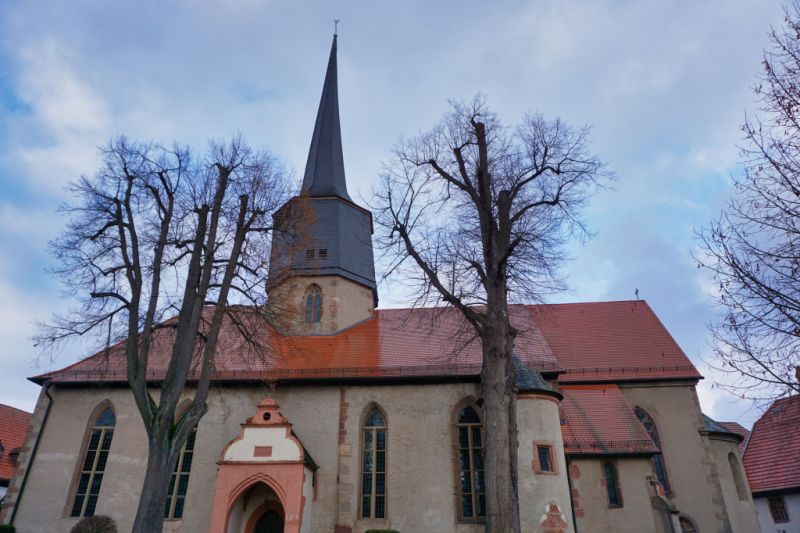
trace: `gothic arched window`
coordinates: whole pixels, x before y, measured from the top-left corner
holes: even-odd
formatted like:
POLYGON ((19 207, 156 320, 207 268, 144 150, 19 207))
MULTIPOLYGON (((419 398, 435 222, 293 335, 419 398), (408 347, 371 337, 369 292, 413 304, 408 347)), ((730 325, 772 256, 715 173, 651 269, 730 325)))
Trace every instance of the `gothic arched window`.
POLYGON ((612 508, 617 508, 623 506, 619 480, 616 465, 610 461, 603 464, 603 471, 608 500, 608 506, 612 508))
POLYGON ((361 494, 361 518, 385 519, 386 515, 386 440, 387 426, 385 417, 381 409, 374 405, 369 409, 362 428, 361 494))
POLYGON ((182 518, 185 500, 192 463, 197 427, 195 426, 190 432, 184 445, 180 452, 170 480, 165 510, 165 519, 178 519, 182 518))
POLYGON ((698 530, 694 523, 691 519, 684 515, 679 517, 679 522, 681 529, 681 533, 697 533, 698 530))
MULTIPOLYGON (((661 452, 661 447, 660 440, 657 428, 651 416, 645 410, 638 406, 633 409, 635 414, 649 435, 652 441, 661 452)), ((658 481, 664 489, 665 493, 670 494, 671 490, 667 474, 664 458, 662 452, 652 456, 651 462, 658 481)))
POLYGON ((466 521, 483 521, 486 512, 482 437, 483 427, 478 408, 471 404, 466 404, 457 412, 456 431, 459 481, 458 486, 460 519, 466 521))
POLYGON ((728 455, 729 464, 736 488, 738 496, 740 500, 748 500, 748 491, 744 481, 740 464, 734 453, 730 452, 728 455))
POLYGON ((111 407, 107 406, 94 418, 82 459, 70 515, 74 517, 94 516, 96 505, 108 458, 116 420, 115 415, 111 407))
POLYGON ((320 322, 321 317, 322 299, 322 290, 318 285, 313 284, 306 290, 306 322, 311 323, 315 323, 320 322))

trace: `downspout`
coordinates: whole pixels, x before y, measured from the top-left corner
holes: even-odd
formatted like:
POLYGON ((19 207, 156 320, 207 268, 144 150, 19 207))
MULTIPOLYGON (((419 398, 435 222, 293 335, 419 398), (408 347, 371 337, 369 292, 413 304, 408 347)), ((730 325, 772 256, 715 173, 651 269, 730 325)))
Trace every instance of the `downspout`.
POLYGON ((565 462, 567 467, 566 470, 569 493, 569 501, 573 523, 573 526, 575 533, 578 533, 578 530, 574 503, 573 492, 573 488, 571 480, 570 469, 570 461, 566 457, 565 453, 565 462))
POLYGON ((334 523, 334 527, 338 532, 339 524, 340 491, 341 481, 340 477, 341 473, 341 449, 344 439, 344 406, 346 395, 344 387, 340 387, 339 417, 339 423, 336 448, 337 452, 336 479, 336 501, 334 523))
POLYGON ((39 432, 37 436, 21 482, 18 494, 11 515, 9 523, 10 525, 14 524, 15 517, 20 505, 21 501, 29 474, 32 468, 42 435, 47 422, 53 401, 53 399, 49 392, 51 384, 48 379, 44 384, 43 392, 48 399, 48 404, 46 408, 39 432))

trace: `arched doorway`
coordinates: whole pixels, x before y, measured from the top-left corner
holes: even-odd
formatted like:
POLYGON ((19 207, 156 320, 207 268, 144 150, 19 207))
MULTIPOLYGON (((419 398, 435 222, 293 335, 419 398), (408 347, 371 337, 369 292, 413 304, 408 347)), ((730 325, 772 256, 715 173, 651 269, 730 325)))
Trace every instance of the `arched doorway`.
POLYGON ((285 533, 285 510, 279 497, 270 486, 262 482, 257 482, 241 494, 232 507, 229 519, 227 533, 285 533))
POLYGON ((282 533, 300 533, 304 512, 313 498, 314 471, 317 467, 291 429, 291 425, 280 412, 276 403, 268 397, 259 404, 255 415, 242 424, 240 435, 229 442, 223 450, 217 475, 213 509, 209 531, 216 533, 253 533, 257 531, 276 531, 282 533), (272 509, 278 516, 279 520, 273 515, 265 516, 272 509))
POLYGON ((253 533, 283 533, 284 529, 283 517, 276 511, 271 509, 261 515, 258 519, 253 530, 253 533))

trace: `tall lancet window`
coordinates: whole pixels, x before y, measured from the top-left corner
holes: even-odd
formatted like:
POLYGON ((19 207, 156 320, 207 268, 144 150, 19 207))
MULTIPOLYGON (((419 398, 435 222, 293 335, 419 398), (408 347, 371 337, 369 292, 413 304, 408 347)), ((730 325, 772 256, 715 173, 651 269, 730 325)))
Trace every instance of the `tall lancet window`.
POLYGON ((180 452, 170 480, 165 508, 165 519, 182 519, 193 456, 196 437, 197 427, 194 427, 190 432, 186 442, 180 452))
POLYGON ((109 407, 105 407, 95 419, 92 425, 78 478, 77 485, 70 515, 74 517, 82 517, 94 515, 100 489, 103 480, 116 421, 114 411, 109 407))
POLYGON ((477 407, 467 403, 458 412, 456 423, 459 480, 458 487, 460 498, 460 519, 464 521, 483 521, 485 517, 485 491, 483 457, 482 434, 483 430, 482 421, 477 407))
MULTIPOLYGON (((638 406, 633 409, 635 414, 649 435, 654 444, 658 447, 661 452, 661 445, 658 430, 655 423, 652 418, 645 410, 638 406)), ((671 494, 671 490, 665 464, 664 458, 662 453, 654 454, 651 459, 656 478, 663 488, 666 494, 671 494)))
POLYGON ((313 284, 306 290, 306 322, 311 323, 315 323, 320 322, 321 317, 322 299, 322 290, 318 285, 313 284))
POLYGON ((386 515, 386 436, 387 426, 385 416, 379 407, 373 406, 369 411, 365 420, 362 431, 362 440, 363 446, 362 450, 361 501, 361 518, 384 519, 386 515))

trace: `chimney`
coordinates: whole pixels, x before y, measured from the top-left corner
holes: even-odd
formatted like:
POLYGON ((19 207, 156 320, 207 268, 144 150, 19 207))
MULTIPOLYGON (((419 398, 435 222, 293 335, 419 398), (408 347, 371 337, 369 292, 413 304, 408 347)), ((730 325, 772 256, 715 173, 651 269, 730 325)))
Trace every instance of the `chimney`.
POLYGON ((796 379, 800 384, 800 366, 796 366, 795 369, 795 375, 796 379))

